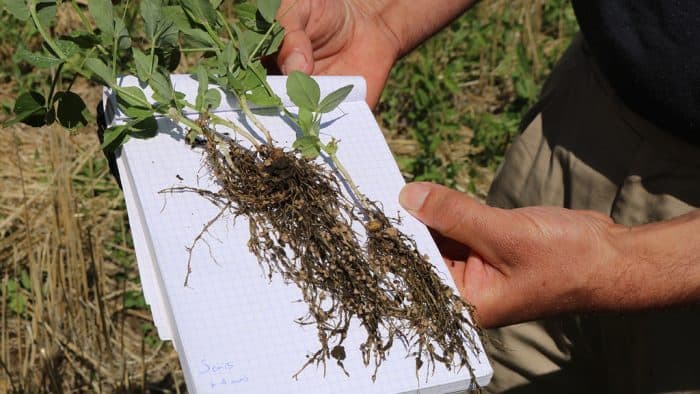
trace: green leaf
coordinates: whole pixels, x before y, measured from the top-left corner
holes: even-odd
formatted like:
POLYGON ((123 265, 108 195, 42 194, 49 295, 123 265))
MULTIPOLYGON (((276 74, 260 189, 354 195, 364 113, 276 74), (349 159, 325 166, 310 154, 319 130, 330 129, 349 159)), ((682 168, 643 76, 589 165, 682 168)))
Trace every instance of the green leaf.
POLYGON ((222 98, 220 92, 216 89, 212 88, 207 90, 204 100, 204 108, 209 109, 214 109, 218 108, 221 102, 222 98))
POLYGON ((16 280, 14 279, 9 279, 6 284, 7 293, 9 294, 13 294, 16 293, 19 287, 19 286, 16 280))
POLYGON ((238 49, 239 53, 240 63, 245 69, 247 65, 247 60, 251 51, 254 49, 257 44, 257 41, 249 35, 247 39, 244 36, 245 32, 252 32, 249 30, 241 30, 237 25, 233 25, 233 30, 234 30, 239 41, 238 44, 238 49))
POLYGON ((316 81, 304 73, 298 71, 294 71, 287 76, 286 87, 287 93, 293 103, 300 108, 303 108, 313 112, 316 112, 319 105, 320 95, 320 89, 316 81))
POLYGON ((136 74, 140 81, 145 82, 149 81, 153 58, 145 54, 139 49, 133 46, 132 51, 136 70, 136 74))
POLYGON ((203 65, 199 64, 196 69, 196 76, 198 83, 198 88, 195 106, 198 111, 202 111, 205 107, 204 106, 204 99, 209 85, 209 81, 208 74, 205 67, 203 65))
POLYGON ((181 29, 183 33, 186 45, 192 47, 198 47, 213 48, 217 47, 216 42, 205 32, 201 30, 193 28, 181 29))
POLYGON ((81 48, 78 44, 71 40, 67 39, 59 39, 55 41, 56 45, 60 50, 66 58, 70 58, 79 53, 81 48))
POLYGON ((105 130, 104 135, 103 143, 101 145, 101 149, 108 151, 113 151, 122 145, 127 134, 127 126, 125 125, 111 127, 105 130))
POLYGON ((63 51, 67 50, 61 42, 62 41, 71 42, 78 46, 79 48, 84 49, 92 49, 101 42, 98 37, 90 32, 74 32, 67 36, 62 36, 61 39, 56 42, 63 51))
POLYGON ((257 106, 262 107, 281 107, 281 102, 278 96, 270 94, 265 87, 259 85, 259 87, 246 91, 245 95, 248 100, 257 106))
POLYGON ((37 14, 39 22, 46 28, 52 27, 55 21, 57 8, 56 1, 54 0, 50 0, 46 1, 41 1, 37 2, 36 7, 37 14))
POLYGON ((237 57, 237 53, 235 48, 233 42, 229 42, 224 48, 220 56, 218 57, 219 61, 225 65, 226 73, 230 72, 238 64, 236 63, 237 57))
POLYGON ((18 314, 23 314, 26 310, 27 300, 23 293, 17 292, 10 296, 10 301, 9 305, 11 310, 18 314))
POLYGON ((117 100, 122 102, 130 106, 149 108, 151 107, 142 89, 136 86, 129 86, 125 87, 120 87, 117 93, 117 100))
POLYGON ((141 16, 144 21, 144 28, 147 38, 152 42, 155 40, 156 33, 163 18, 162 5, 161 0, 142 0, 139 8, 141 16))
POLYGON ((313 116, 312 112, 304 108, 300 108, 297 117, 298 124, 303 134, 307 135, 311 134, 311 128, 313 120, 313 116))
POLYGON ((337 140, 333 138, 330 142, 322 147, 323 151, 332 156, 336 154, 338 149, 338 142, 337 140))
POLYGON ((185 10, 192 20, 199 24, 208 24, 211 26, 217 26, 217 19, 215 10, 209 0, 182 0, 182 5, 185 10))
POLYGON ((260 56, 267 56, 277 52, 283 40, 284 36, 284 29, 278 25, 272 31, 270 36, 266 40, 263 46, 262 52, 257 54, 260 56))
POLYGON ((58 104, 57 109, 57 115, 59 123, 65 128, 69 129, 73 129, 86 126, 88 121, 87 117, 89 113, 86 105, 80 96, 70 91, 66 91, 64 92, 58 92, 55 97, 58 104))
POLYGON ((132 46, 131 36, 130 38, 129 32, 124 23, 121 19, 117 19, 114 21, 115 25, 115 30, 117 38, 117 45, 119 49, 126 50, 132 46))
POLYGON ((64 62, 62 60, 54 56, 36 52, 31 52, 27 50, 24 46, 20 46, 16 53, 17 59, 25 61, 35 67, 40 68, 48 68, 56 66, 64 62))
POLYGON ((318 112, 327 113, 331 111, 337 107, 347 96, 351 91, 353 89, 353 85, 347 85, 336 90, 332 92, 326 96, 321 101, 319 105, 318 112))
POLYGON ((212 108, 216 108, 220 105, 221 99, 221 95, 217 89, 213 88, 209 89, 209 81, 208 74, 205 67, 200 64, 197 68, 196 73, 199 84, 198 87, 198 92, 195 105, 198 111, 203 111, 212 108))
POLYGON ((96 58, 88 58, 85 62, 85 67, 89 69, 98 79, 98 81, 108 86, 114 86, 114 81, 111 70, 100 59, 96 58))
POLYGON ((163 12, 163 16, 165 20, 172 23, 180 30, 192 29, 192 25, 184 10, 178 5, 169 5, 162 8, 163 12))
POLYGON ((46 124, 46 120, 47 112, 45 107, 46 100, 40 93, 33 91, 31 92, 23 93, 16 100, 14 107, 15 118, 4 123, 4 126, 7 127, 15 124, 21 122, 33 127, 40 127, 46 124))
POLYGON ((178 27, 174 22, 170 21, 164 19, 159 25, 158 36, 155 42, 156 48, 167 47, 179 47, 179 33, 180 29, 178 27))
POLYGON ((22 21, 27 21, 30 17, 30 13, 27 5, 26 0, 5 0, 5 5, 8 11, 16 18, 22 21))
POLYGON ((228 75, 228 87, 240 93, 241 94, 260 86, 259 78, 255 75, 254 71, 250 69, 245 70, 241 69, 237 69, 234 73, 228 75))
POLYGON ((294 140, 293 147, 299 151, 302 155, 304 157, 308 159, 315 159, 320 153, 320 142, 317 136, 304 136, 294 140))
POLYGON ((31 279, 27 271, 28 270, 23 269, 20 274, 20 283, 22 287, 28 290, 31 290, 31 279))
POLYGON ((182 7, 178 6, 163 6, 162 10, 165 20, 172 22, 179 30, 184 30, 192 28, 191 24, 187 16, 182 7))
POLYGON ((134 119, 140 118, 144 118, 153 114, 155 109, 151 108, 147 108, 138 106, 129 106, 124 104, 123 101, 119 101, 118 104, 119 109, 128 117, 134 119))
POLYGON ((142 292, 136 291, 129 291, 124 294, 124 308, 129 309, 144 309, 148 307, 143 296, 142 292))
POLYGON ((270 24, 263 18, 255 4, 248 2, 238 4, 234 5, 234 10, 235 14, 239 20, 246 28, 259 33, 264 33, 269 28, 270 24))
POLYGON ((105 42, 110 43, 115 32, 114 27, 114 9, 111 0, 88 0, 88 9, 94 20, 96 25, 105 36, 105 42))
POLYGON ((154 93, 154 100, 164 103, 169 102, 174 98, 174 94, 171 83, 169 75, 167 76, 160 72, 154 72, 149 80, 149 86, 153 89, 154 93))
POLYGON ((149 104, 143 91, 139 87, 132 86, 128 87, 122 87, 117 93, 117 101, 119 109, 127 116, 130 118, 135 119, 145 118, 153 115, 155 109, 149 104))
POLYGON ((135 138, 146 139, 154 137, 157 133, 158 127, 157 121, 154 116, 150 116, 145 118, 137 120, 128 128, 129 135, 135 137, 135 138))
POLYGON ((240 63, 246 69, 257 55, 258 59, 261 55, 259 52, 255 53, 254 52, 258 45, 264 37, 264 35, 250 30, 246 30, 240 31, 234 24, 234 29, 239 40, 238 46, 240 63))
POLYGON ((281 0, 257 0, 257 6, 260 13, 265 19, 267 21, 271 23, 275 20, 276 15, 281 3, 281 0))
POLYGON ((171 73, 179 66, 181 55, 179 48, 176 46, 172 46, 164 44, 155 49, 155 53, 158 59, 158 63, 171 73))

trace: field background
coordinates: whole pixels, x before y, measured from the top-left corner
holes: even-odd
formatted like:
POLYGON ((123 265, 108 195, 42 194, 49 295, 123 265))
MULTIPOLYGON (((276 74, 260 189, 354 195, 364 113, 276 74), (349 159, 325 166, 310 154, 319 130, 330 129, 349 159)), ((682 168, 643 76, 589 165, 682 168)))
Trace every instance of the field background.
MULTIPOLYGON (((143 301, 122 194, 110 175, 93 128, 70 135, 58 127, 35 129, 18 126, 0 130, 0 393, 71 392, 185 392, 183 378, 172 346, 157 339, 148 308, 143 301)), ((375 114, 407 180, 428 180, 445 184, 483 199, 508 143, 518 131, 519 118, 536 99, 540 86, 578 28, 568 0, 496 0, 483 2, 397 64, 375 114)), ((22 26, 5 11, 0 0, 0 122, 10 117, 16 91, 29 86, 46 90, 47 75, 12 60, 18 46, 37 47, 35 32, 22 26)), ((99 88, 78 81, 74 90, 82 94, 93 109, 100 97, 99 88)), ((54 28, 60 32, 76 21, 63 9, 54 28)))

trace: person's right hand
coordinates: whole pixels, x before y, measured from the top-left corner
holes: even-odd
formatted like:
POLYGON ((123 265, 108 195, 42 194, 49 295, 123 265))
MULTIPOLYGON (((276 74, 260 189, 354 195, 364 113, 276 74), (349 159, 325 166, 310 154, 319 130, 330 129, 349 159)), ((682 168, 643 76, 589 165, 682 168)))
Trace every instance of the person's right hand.
POLYGON ((380 10, 382 1, 372 2, 357 0, 283 0, 278 15, 278 20, 286 30, 285 37, 277 57, 277 63, 282 73, 287 74, 292 71, 300 71, 310 74, 341 75, 362 75, 367 81, 367 103, 373 108, 378 100, 392 66, 399 56, 400 48, 399 40, 382 18, 380 10))

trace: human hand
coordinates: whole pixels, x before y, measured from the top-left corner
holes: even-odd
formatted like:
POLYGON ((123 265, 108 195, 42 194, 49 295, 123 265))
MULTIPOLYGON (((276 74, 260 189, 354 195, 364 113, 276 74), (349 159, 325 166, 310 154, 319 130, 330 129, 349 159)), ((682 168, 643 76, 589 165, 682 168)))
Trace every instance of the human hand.
POLYGON ((615 308, 611 303, 626 296, 616 292, 627 291, 625 286, 620 283, 622 252, 618 246, 617 235, 627 231, 625 227, 614 224, 606 215, 590 211, 578 211, 552 207, 531 207, 509 210, 494 208, 482 204, 455 190, 429 183, 414 183, 406 186, 401 192, 400 202, 411 214, 433 229, 439 247, 462 296, 475 306, 477 323, 486 328, 520 322, 566 312, 615 308))
POLYGON ((382 1, 371 2, 355 0, 283 0, 278 15, 278 20, 286 30, 285 37, 277 57, 277 63, 283 73, 287 74, 292 71, 300 71, 310 74, 343 75, 362 75, 367 81, 367 102, 372 108, 376 105, 391 68, 399 55, 399 40, 382 18, 380 11, 382 1))

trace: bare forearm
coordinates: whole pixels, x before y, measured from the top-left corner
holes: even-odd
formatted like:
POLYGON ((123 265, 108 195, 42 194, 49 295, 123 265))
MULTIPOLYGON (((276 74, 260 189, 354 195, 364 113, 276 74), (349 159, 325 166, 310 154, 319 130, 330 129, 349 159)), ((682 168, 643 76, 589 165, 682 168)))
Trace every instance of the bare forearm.
POLYGON ((399 51, 400 55, 404 55, 454 20, 473 5, 477 0, 445 0, 441 1, 429 0, 389 0, 381 2, 379 13, 391 31, 396 35, 400 46, 399 51))
POLYGON ((593 301, 603 303, 604 309, 634 309, 651 308, 700 302, 700 209, 671 220, 620 230, 617 236, 624 260, 612 278, 617 282, 611 289, 618 289, 606 300, 596 297, 593 301))

